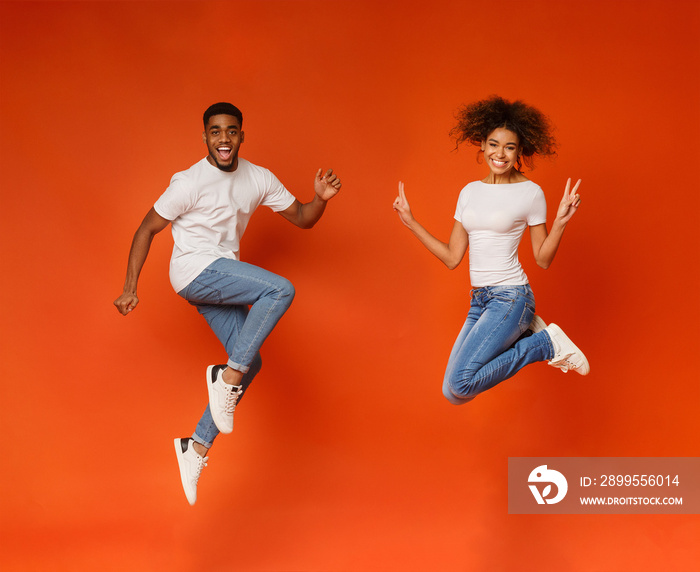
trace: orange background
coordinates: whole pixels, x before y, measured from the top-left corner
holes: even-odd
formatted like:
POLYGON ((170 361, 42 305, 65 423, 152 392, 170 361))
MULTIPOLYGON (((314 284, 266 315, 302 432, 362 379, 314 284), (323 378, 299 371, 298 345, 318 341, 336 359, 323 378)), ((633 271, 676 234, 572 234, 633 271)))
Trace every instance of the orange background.
POLYGON ((698 557, 699 516, 526 516, 506 514, 508 456, 698 456, 698 222, 700 6, 696 1, 434 2, 4 2, 0 3, 2 339, 0 406, 2 436, 0 566, 4 570, 218 571, 223 570, 393 571, 530 570, 691 570, 698 557), (236 432, 216 442, 193 509, 187 505, 180 485, 171 439, 190 434, 205 404, 204 368, 226 358, 201 316, 172 292, 166 272, 172 243, 168 230, 157 237, 140 281, 141 306, 126 319, 111 304, 121 290, 131 236, 172 175, 203 157, 201 114, 210 103, 229 99, 244 110, 246 139, 241 155, 272 170, 303 201, 310 200, 315 169, 332 166, 342 176, 344 187, 313 231, 300 231, 266 209, 256 214, 243 241, 242 258, 288 277, 297 286, 297 299, 263 348, 265 366, 236 414, 236 432), (448 134, 458 105, 494 93, 531 102, 553 118, 561 144, 557 161, 541 160, 531 177, 546 190, 551 220, 567 177, 582 178, 583 203, 549 272, 534 266, 527 236, 521 254, 544 319, 558 322, 585 351, 593 367, 586 379, 536 363, 464 408, 448 405, 440 390, 444 366, 467 309, 468 264, 451 273, 418 244, 390 209, 399 179, 404 181, 415 215, 436 234, 446 239, 461 186, 486 174, 469 147, 454 153, 448 134))

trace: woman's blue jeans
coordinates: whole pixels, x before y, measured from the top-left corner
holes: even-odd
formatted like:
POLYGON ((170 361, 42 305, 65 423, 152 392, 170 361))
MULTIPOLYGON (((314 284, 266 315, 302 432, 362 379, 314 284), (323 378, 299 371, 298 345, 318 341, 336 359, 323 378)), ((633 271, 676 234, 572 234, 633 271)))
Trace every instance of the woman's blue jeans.
MULTIPOLYGON (((293 285, 286 279, 256 266, 239 261, 221 258, 211 264, 178 294, 194 305, 224 346, 228 355, 227 365, 244 373, 242 384, 244 393, 262 366, 259 350, 263 343, 291 304, 295 293, 293 285)), ((214 423, 207 405, 193 436, 194 440, 210 448, 214 439, 219 432, 214 423)))
POLYGON ((488 286, 472 290, 472 298, 468 316, 451 352, 443 383, 443 394, 454 405, 463 404, 508 378, 530 363, 551 359, 555 354, 549 334, 545 330, 529 336, 528 328, 535 313, 535 301, 530 285, 517 286, 488 286))

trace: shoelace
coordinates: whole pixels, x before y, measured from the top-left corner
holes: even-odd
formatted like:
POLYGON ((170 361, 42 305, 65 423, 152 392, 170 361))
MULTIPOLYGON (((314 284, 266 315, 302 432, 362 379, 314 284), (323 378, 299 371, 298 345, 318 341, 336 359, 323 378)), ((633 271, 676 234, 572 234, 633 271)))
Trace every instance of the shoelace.
POLYGON ((198 455, 197 458, 197 465, 193 480, 195 485, 197 485, 202 469, 207 466, 208 457, 202 457, 198 455))
POLYGON ((548 365, 559 368, 565 373, 570 369, 575 369, 579 366, 573 362, 569 360, 572 354, 563 357, 556 361, 550 361, 548 365))
POLYGON ((229 385, 226 387, 225 410, 227 414, 232 415, 235 409, 236 404, 238 399, 242 392, 242 389, 238 386, 229 385))

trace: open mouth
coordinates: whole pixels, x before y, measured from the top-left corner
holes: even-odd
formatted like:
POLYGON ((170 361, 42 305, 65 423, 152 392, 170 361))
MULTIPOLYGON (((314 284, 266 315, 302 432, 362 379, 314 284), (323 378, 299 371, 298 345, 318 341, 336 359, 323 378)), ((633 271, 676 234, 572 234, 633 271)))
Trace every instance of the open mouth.
POLYGON ((232 148, 227 146, 217 147, 217 152, 221 159, 225 161, 229 160, 231 156, 232 150, 232 148))
POLYGON ((507 161, 500 161, 495 159, 491 159, 491 161, 495 167, 501 168, 506 166, 507 165, 507 161))

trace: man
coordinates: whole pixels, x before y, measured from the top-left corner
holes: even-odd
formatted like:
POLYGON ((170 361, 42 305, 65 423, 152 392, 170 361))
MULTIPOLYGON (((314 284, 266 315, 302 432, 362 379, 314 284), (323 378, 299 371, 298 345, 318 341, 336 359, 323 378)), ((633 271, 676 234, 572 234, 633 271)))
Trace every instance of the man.
POLYGON ((170 266, 170 279, 175 291, 198 309, 226 349, 229 358, 225 365, 210 365, 206 372, 209 403, 192 437, 174 439, 183 488, 190 505, 195 503, 199 476, 208 459, 207 453, 218 433, 230 433, 233 428, 233 414, 236 405, 261 367, 260 347, 292 302, 295 290, 289 281, 261 268, 239 261, 239 241, 255 209, 260 205, 266 205, 300 228, 309 229, 322 217, 327 202, 341 189, 341 182, 331 170, 317 172, 314 183, 315 195, 309 203, 301 204, 269 170, 257 166, 237 156, 244 139, 241 111, 230 103, 217 103, 205 110, 203 138, 209 155, 187 170, 175 174, 166 190, 146 215, 135 234, 130 251, 124 290, 114 304, 123 315, 128 315, 138 305, 137 282, 154 236, 171 223, 174 245, 170 266))

